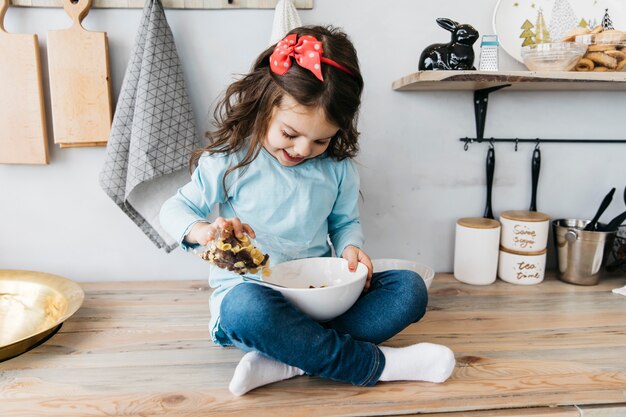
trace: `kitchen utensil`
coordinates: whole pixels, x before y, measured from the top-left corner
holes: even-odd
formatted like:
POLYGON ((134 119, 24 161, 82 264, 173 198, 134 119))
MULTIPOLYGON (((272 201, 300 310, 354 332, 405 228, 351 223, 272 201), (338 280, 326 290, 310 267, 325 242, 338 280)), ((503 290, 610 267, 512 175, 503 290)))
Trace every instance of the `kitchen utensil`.
POLYGON ((600 217, 604 212, 611 202, 616 189, 612 188, 608 194, 604 198, 601 203, 601 204, 592 220, 585 226, 584 231, 592 231, 596 230, 597 224, 600 217))
POLYGON ((17 34, 5 32, 3 23, 5 14, 9 7, 9 0, 0 0, 0 55, 3 59, 0 65, 0 79, 4 83, 0 93, 0 163, 29 164, 48 164, 48 152, 45 114, 42 87, 40 55, 37 34, 17 34))
POLYGON ((498 55, 499 44, 498 35, 483 35, 481 41, 480 50, 479 71, 498 71, 499 65, 499 53, 498 55))
POLYGON ((531 200, 529 211, 537 212, 537 191, 539 175, 540 171, 541 159, 541 155, 540 150, 538 146, 536 146, 533 152, 531 164, 532 183, 531 200))
POLYGON ((245 275, 241 277, 246 281, 255 282, 260 284, 272 286, 282 288, 287 288, 283 285, 282 285, 268 281, 260 279, 250 277, 250 276, 245 275))
POLYGON ((597 226, 597 230, 608 231, 617 231, 618 227, 626 220, 626 211, 625 211, 620 214, 611 220, 608 224, 604 225, 597 226))
POLYGON ((107 36, 105 32, 91 32, 84 29, 81 23, 88 13, 93 0, 63 0, 63 7, 74 23, 69 29, 49 31, 47 36, 48 62, 50 85, 50 93, 54 138, 54 142, 62 147, 104 146, 108 140, 112 118, 111 86, 107 36))
POLYGON ((462 218, 457 221, 455 232, 454 267, 454 277, 461 282, 474 285, 487 285, 493 283, 496 279, 501 226, 498 220, 473 217, 475 218, 462 218))
MULTIPOLYGON (((601 225, 601 227, 599 227, 599 230, 608 231, 614 231, 618 230, 619 226, 626 220, 626 211, 615 217, 605 225, 601 225)), ((625 204, 626 204, 626 187, 625 187, 623 195, 623 199, 625 204)))
POLYGON ((495 167, 495 149, 492 144, 488 150, 486 162, 486 179, 487 183, 486 204, 485 211, 483 217, 485 218, 494 219, 492 208, 492 191, 494 175, 495 167))
POLYGON ((590 221, 578 219, 558 219, 553 222, 554 241, 557 249, 557 260, 559 271, 559 278, 566 282, 581 285, 593 285, 597 284, 602 274, 604 266, 616 235, 616 231, 589 231, 585 230, 590 221))
POLYGON ((84 299, 84 293, 78 284, 66 278, 46 273, 20 270, 0 270, 0 362, 21 354, 44 342, 58 330, 64 321, 74 314, 80 307, 84 299))

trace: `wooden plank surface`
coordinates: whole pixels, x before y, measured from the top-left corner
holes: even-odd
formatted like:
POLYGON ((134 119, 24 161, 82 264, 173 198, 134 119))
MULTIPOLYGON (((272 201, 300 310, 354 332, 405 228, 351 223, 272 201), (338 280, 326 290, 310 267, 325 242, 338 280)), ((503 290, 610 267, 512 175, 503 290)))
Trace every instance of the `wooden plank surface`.
POLYGON ((500 71, 496 72, 484 71, 419 71, 403 77, 393 82, 392 89, 400 91, 433 90, 474 90, 510 84, 507 90, 564 90, 569 91, 582 90, 605 91, 626 91, 626 73, 622 72, 589 73, 575 72, 544 72, 522 71, 500 71))
MULTIPOLYGON (((192 9, 242 9, 246 8, 261 9, 275 9, 278 0, 234 0, 230 3, 226 0, 162 0, 163 8, 192 9)), ((145 4, 145 0, 94 0, 94 8, 143 8, 145 4)), ((62 7, 62 0, 11 0, 12 5, 25 7, 62 7)), ((299 9, 313 9, 313 0, 294 0, 294 5, 299 9)))
POLYGON ((447 383, 399 382, 380 383, 371 388, 355 387, 315 377, 304 376, 266 386, 239 398, 231 395, 226 388, 242 352, 235 349, 213 346, 207 329, 209 289, 204 282, 176 281, 170 282, 82 283, 86 296, 83 306, 48 342, 14 359, 0 363, 0 416, 88 416, 111 415, 205 416, 334 416, 411 414, 456 412, 458 416, 552 416, 548 408, 559 411, 553 417, 573 417, 573 405, 614 404, 614 411, 626 402, 626 298, 609 290, 626 284, 626 275, 605 279, 597 286, 581 287, 563 283, 549 275, 541 285, 518 286, 500 281, 488 286, 472 286, 460 283, 449 274, 438 274, 431 287, 429 309, 425 317, 385 343, 394 347, 420 342, 442 343, 454 349, 458 365, 447 383), (492 410, 482 415, 479 410, 492 410))

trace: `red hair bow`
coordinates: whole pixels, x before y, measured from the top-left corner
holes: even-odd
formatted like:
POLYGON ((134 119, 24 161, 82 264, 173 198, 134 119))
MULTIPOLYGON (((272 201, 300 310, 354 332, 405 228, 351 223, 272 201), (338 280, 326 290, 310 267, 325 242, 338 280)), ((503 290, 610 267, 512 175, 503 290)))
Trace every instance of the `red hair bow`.
POLYGON ((296 34, 291 34, 278 42, 270 58, 270 67, 273 72, 279 75, 283 75, 291 68, 292 64, 291 58, 293 57, 300 66, 309 70, 321 81, 323 81, 321 69, 321 63, 325 63, 335 67, 349 74, 352 74, 350 70, 332 60, 322 56, 323 50, 322 43, 312 36, 308 35, 303 35, 298 38, 296 34))

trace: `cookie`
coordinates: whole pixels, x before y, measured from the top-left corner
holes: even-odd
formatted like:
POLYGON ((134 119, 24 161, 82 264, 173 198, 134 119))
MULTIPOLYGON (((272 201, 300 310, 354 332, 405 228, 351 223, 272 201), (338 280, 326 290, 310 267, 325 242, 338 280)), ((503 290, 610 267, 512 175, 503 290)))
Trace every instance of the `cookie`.
POLYGON ((588 46, 588 52, 601 52, 611 50, 615 50, 615 46, 611 44, 593 44, 588 46))
POLYGON ((561 42, 573 42, 575 41, 577 36, 587 35, 591 31, 587 28, 577 28, 577 29, 570 31, 564 35, 564 36, 561 40, 561 42))
POLYGON ((626 58, 626 54, 624 52, 617 50, 609 50, 604 52, 606 54, 617 59, 618 63, 626 58))
POLYGON ((598 25, 589 33, 593 34, 597 34, 603 32, 603 30, 604 30, 602 25, 598 25))
POLYGON ((623 41, 624 37, 624 33, 620 31, 613 30, 609 30, 598 34, 595 37, 595 43, 598 44, 613 44, 611 45, 619 44, 623 41))
POLYGON ((589 59, 586 58, 582 58, 576 65, 575 70, 578 71, 591 71, 593 70, 595 66, 594 62, 589 59))
POLYGON ((617 66, 617 59, 606 54, 602 52, 590 52, 585 55, 585 58, 589 59, 595 63, 605 67, 609 69, 615 69, 617 66))

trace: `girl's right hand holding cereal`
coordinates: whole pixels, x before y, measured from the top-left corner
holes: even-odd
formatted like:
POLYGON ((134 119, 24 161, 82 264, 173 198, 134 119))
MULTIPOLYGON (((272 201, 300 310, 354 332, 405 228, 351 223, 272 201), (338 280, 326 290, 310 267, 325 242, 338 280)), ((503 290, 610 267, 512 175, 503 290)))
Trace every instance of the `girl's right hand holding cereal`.
POLYGON ((241 275, 250 274, 258 274, 260 270, 265 276, 271 272, 268 267, 269 255, 265 254, 255 247, 253 239, 255 235, 251 227, 243 223, 237 218, 226 219, 219 216, 213 223, 203 223, 193 227, 187 238, 208 247, 200 256, 204 260, 208 261, 219 268, 234 272, 241 275))
POLYGON ((206 246, 217 238, 222 230, 229 229, 233 230, 237 238, 242 238, 244 233, 255 239, 256 236, 254 230, 247 224, 242 223, 238 217, 229 218, 217 217, 213 223, 203 222, 199 222, 193 225, 190 231, 185 237, 185 241, 191 244, 199 244, 203 246, 206 246))

